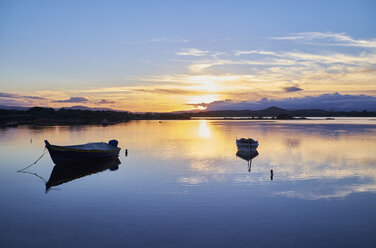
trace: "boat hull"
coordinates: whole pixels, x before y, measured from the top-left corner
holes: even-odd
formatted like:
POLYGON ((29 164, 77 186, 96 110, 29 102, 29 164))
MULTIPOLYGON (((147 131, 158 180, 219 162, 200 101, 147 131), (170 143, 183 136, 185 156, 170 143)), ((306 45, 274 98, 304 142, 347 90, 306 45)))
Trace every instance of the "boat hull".
POLYGON ((258 143, 257 141, 253 143, 244 143, 237 140, 236 143, 236 144, 239 150, 240 149, 256 149, 258 147, 258 143))
POLYGON ((60 146, 48 145, 46 147, 50 154, 51 158, 55 164, 70 164, 75 163, 79 164, 80 163, 101 162, 118 158, 119 154, 120 148, 115 148, 112 150, 104 150, 106 151, 98 150, 79 150, 71 149, 60 146))
POLYGON ((257 150, 255 149, 246 149, 248 150, 242 149, 238 149, 237 154, 236 152, 236 156, 243 159, 244 160, 249 161, 258 156, 259 154, 257 150))

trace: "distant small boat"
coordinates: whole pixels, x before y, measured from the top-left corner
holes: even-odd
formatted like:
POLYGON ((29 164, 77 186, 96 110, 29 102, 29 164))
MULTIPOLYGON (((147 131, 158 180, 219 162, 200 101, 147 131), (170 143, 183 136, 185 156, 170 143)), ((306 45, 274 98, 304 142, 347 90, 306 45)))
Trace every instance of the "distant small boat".
POLYGON ((247 139, 243 138, 239 138, 241 139, 236 139, 236 144, 239 150, 240 149, 255 149, 259 146, 258 141, 255 140, 250 138, 247 139))
POLYGON ((46 147, 50 154, 51 158, 55 164, 60 164, 94 162, 98 162, 110 160, 118 158, 120 149, 122 149, 118 147, 118 140, 111 140, 107 143, 102 142, 96 143, 90 143, 79 145, 67 146, 63 146, 51 145, 46 139, 45 141, 46 147))

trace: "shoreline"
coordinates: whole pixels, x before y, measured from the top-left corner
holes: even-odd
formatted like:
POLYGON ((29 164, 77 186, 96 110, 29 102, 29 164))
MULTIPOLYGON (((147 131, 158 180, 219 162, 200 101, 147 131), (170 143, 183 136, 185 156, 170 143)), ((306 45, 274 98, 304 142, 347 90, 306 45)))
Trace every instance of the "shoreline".
POLYGON ((21 125, 51 126, 60 125, 101 125, 106 126, 126 122, 133 120, 155 120, 159 121, 170 120, 241 120, 262 121, 285 120, 298 121, 309 120, 313 120, 317 118, 321 118, 326 121, 332 121, 338 118, 372 118, 376 120, 376 111, 369 112, 365 110, 361 112, 355 111, 345 112, 327 111, 314 109, 298 110, 288 110, 275 107, 255 111, 251 110, 208 111, 203 112, 167 113, 143 113, 121 112, 103 110, 99 111, 63 109, 56 110, 52 108, 34 107, 26 111, 20 110, 10 110, 0 109, 0 127, 9 127, 21 125))
POLYGON ((287 121, 283 124, 287 124, 291 122, 291 124, 303 123, 312 124, 359 124, 376 125, 376 118, 372 117, 339 117, 335 118, 331 117, 321 117, 299 118, 287 119, 265 118, 231 117, 194 117, 187 119, 188 118, 182 119, 139 119, 141 118, 117 122, 99 123, 101 122, 88 122, 66 121, 49 121, 45 122, 35 121, 22 121, 18 122, 16 121, 12 121, 5 123, 0 124, 0 128, 14 128, 20 126, 48 127, 57 126, 99 126, 108 127, 119 124, 126 123, 134 121, 156 121, 160 123, 167 121, 198 121, 202 120, 209 121, 241 121, 262 122, 267 122, 282 123, 279 121, 287 121), (354 123, 349 121, 369 121, 375 123, 354 123), (313 123, 306 123, 311 122, 313 123))

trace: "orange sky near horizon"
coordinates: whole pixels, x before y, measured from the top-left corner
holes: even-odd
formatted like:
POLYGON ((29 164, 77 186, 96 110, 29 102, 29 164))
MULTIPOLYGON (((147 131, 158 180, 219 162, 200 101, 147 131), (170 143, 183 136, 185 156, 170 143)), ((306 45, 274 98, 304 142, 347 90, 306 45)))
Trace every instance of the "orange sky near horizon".
POLYGON ((61 3, 50 1, 5 1, 0 9, 0 105, 13 106, 39 106, 59 108, 79 105, 98 108, 108 108, 138 112, 164 112, 203 109, 210 102, 229 99, 235 102, 255 102, 264 98, 276 100, 336 93, 355 96, 364 95, 376 97, 376 34, 375 3, 371 1, 321 1, 295 1, 282 4, 278 1, 239 1, 238 5, 231 1, 213 2, 209 1, 169 2, 115 1, 110 3, 98 1, 90 4, 78 1, 68 1, 61 3))

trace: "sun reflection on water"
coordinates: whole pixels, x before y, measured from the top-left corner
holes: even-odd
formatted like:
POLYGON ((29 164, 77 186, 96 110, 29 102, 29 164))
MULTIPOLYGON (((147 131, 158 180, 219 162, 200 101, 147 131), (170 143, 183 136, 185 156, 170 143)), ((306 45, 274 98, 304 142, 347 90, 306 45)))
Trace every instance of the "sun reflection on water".
POLYGON ((200 120, 199 123, 199 137, 204 138, 210 138, 211 132, 210 133, 210 128, 208 126, 208 121, 206 120, 200 120))

